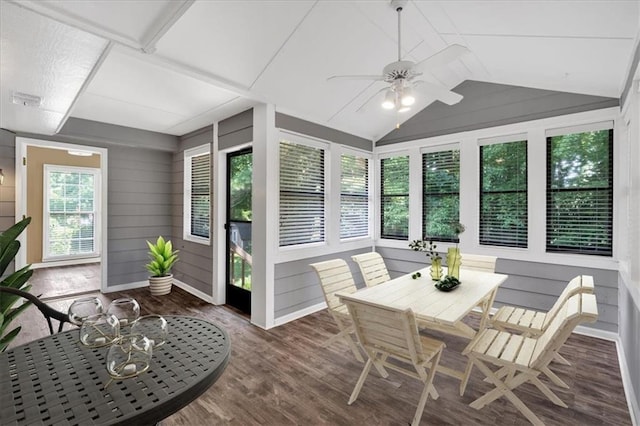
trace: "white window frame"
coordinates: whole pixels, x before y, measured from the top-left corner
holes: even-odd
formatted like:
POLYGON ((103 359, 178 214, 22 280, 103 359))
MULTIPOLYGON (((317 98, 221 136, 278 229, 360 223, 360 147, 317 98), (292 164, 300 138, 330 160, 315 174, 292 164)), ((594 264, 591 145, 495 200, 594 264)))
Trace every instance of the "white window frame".
MULTIPOLYGON (((374 170, 373 163, 373 156, 371 153, 349 148, 342 146, 340 150, 340 160, 338 176, 339 185, 338 190, 339 207, 338 218, 340 218, 342 207, 342 195, 341 191, 342 173, 341 161, 343 155, 350 155, 367 159, 368 177, 367 187, 368 205, 367 213, 368 213, 367 221, 369 225, 367 235, 345 238, 339 237, 340 242, 348 242, 371 238, 373 234, 373 228, 372 224, 374 215, 374 201, 372 188, 375 181, 373 174, 374 170)), ((340 235, 340 230, 341 224, 338 222, 338 235, 340 235)))
POLYGON ((210 144, 205 144, 200 146, 185 150, 183 158, 184 165, 183 202, 183 239, 189 241, 200 244, 207 245, 211 245, 211 236, 212 232, 211 221, 211 205, 213 198, 212 190, 213 186, 210 181, 209 192, 210 190, 209 207, 210 212, 209 217, 210 229, 208 238, 191 234, 191 220, 192 214, 191 203, 192 189, 191 191, 192 179, 192 163, 191 158, 199 156, 206 155, 210 155, 210 178, 211 176, 211 166, 212 162, 211 153, 211 148, 210 144))
POLYGON ((102 197, 101 190, 102 186, 100 181, 101 175, 101 170, 96 168, 58 165, 44 164, 43 177, 43 225, 42 234, 43 238, 42 259, 43 262, 78 259, 86 259, 100 256, 100 250, 101 244, 100 233, 101 225, 100 221, 101 215, 101 201, 102 197), (94 249, 91 253, 87 253, 74 255, 50 255, 49 250, 50 237, 49 232, 50 223, 49 210, 49 176, 50 172, 76 172, 93 175, 94 179, 94 198, 93 202, 94 228, 93 232, 94 238, 94 249))

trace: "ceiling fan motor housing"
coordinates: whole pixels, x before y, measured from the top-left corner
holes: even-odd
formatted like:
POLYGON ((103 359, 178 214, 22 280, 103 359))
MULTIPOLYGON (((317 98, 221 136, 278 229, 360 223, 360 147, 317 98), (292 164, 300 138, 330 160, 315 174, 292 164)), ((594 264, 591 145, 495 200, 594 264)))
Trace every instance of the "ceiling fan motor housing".
POLYGON ((415 63, 411 61, 397 61, 392 63, 391 63, 384 67, 383 72, 384 81, 390 83, 400 79, 409 80, 419 74, 414 71, 414 67, 415 63))

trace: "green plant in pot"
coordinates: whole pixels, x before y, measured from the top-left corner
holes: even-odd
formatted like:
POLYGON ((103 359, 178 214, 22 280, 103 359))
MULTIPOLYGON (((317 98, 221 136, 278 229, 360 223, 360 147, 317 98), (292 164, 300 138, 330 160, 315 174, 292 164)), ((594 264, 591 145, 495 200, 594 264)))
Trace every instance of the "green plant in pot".
POLYGON ((436 281, 441 278, 442 270, 442 259, 440 255, 436 250, 437 246, 432 240, 413 240, 409 245, 410 248, 415 251, 419 251, 427 253, 427 255, 431 260, 431 266, 430 273, 433 280, 436 281))
MULTIPOLYGON (((6 293, 1 293, 0 302, 0 352, 4 351, 21 330, 20 326, 7 331, 9 325, 14 320, 32 304, 29 302, 14 308, 15 304, 20 300, 20 296, 6 293)), ((31 218, 27 217, 0 234, 0 276, 4 276, 7 268, 14 259, 20 248, 20 242, 16 240, 30 222, 31 218)), ((13 288, 28 292, 32 288, 27 282, 33 274, 29 264, 26 266, 8 275, 0 282, 0 286, 13 288)))
POLYGON ((149 286, 152 295, 164 295, 170 293, 173 281, 173 276, 170 271, 178 259, 178 250, 173 250, 173 246, 171 241, 165 241, 163 237, 159 236, 155 244, 148 241, 149 253, 150 262, 146 266, 147 270, 152 274, 149 278, 149 286))

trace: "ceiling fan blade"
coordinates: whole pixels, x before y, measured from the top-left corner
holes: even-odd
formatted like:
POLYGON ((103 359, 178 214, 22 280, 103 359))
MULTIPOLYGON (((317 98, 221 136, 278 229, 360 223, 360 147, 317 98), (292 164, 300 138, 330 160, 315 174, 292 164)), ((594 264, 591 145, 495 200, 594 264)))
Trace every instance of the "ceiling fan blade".
POLYGON ((463 96, 457 93, 451 91, 440 85, 428 82, 421 80, 414 82, 414 87, 419 90, 426 94, 435 98, 448 105, 452 105, 456 104, 462 100, 463 96))
POLYGON ((469 49, 459 44, 453 44, 418 63, 415 66, 415 71, 422 72, 432 68, 440 67, 465 55, 471 53, 469 49))
POLYGON ((337 75, 327 78, 327 81, 334 80, 342 79, 349 80, 366 80, 383 81, 385 77, 378 75, 337 75))
POLYGON ((367 106, 381 93, 386 91, 389 89, 386 87, 377 91, 364 102, 356 111, 357 112, 362 112, 366 111, 367 106))

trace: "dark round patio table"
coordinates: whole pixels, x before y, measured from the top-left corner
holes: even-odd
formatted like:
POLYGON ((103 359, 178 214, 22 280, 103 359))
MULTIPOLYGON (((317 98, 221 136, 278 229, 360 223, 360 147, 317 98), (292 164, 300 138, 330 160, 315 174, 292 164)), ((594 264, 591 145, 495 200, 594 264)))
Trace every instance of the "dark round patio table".
POLYGON ((79 343, 79 329, 74 329, 36 340, 0 354, 0 425, 91 425, 154 424, 176 412, 200 396, 220 377, 230 359, 230 340, 226 331, 216 324, 197 318, 178 316, 166 316, 169 327, 169 336, 166 343, 154 351, 149 369, 136 377, 112 382, 105 388, 110 379, 105 362, 108 347, 90 348, 79 343))

